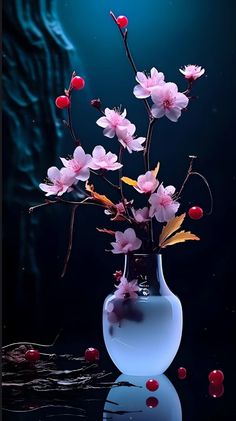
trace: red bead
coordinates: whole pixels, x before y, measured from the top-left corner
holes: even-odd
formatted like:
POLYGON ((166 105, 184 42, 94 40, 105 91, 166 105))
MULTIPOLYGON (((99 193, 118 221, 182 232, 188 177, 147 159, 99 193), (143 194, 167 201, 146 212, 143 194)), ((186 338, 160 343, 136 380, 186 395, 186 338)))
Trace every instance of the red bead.
POLYGON ((157 380, 153 379, 149 379, 146 383, 146 388, 150 391, 155 391, 159 388, 159 384, 157 380))
POLYGON ((34 349, 30 349, 25 352, 25 358, 27 361, 34 362, 38 361, 40 358, 40 353, 39 351, 34 349))
POLYGON ((79 76, 75 76, 71 81, 71 85, 74 89, 79 90, 84 88, 85 84, 85 82, 83 78, 79 76))
POLYGON ((126 16, 119 16, 116 20, 118 25, 119 25, 120 28, 125 28, 128 24, 128 20, 126 16))
POLYGON ((70 105, 70 100, 67 96, 63 95, 58 97, 57 97, 55 101, 56 106, 61 109, 66 108, 70 105))
POLYGON ((187 375, 187 371, 186 368, 182 367, 179 367, 178 370, 178 378, 182 380, 183 379, 185 379, 187 375))
POLYGON ((151 397, 147 398, 146 402, 146 406, 151 409, 157 407, 158 403, 159 403, 158 399, 155 397, 151 397))
POLYGON ((218 398, 222 396, 224 393, 224 387, 223 383, 219 384, 220 385, 215 385, 211 383, 210 385, 209 383, 208 391, 209 395, 214 398, 218 398))
POLYGON ((188 214, 191 219, 197 220, 202 218, 203 216, 203 212, 202 208, 201 208, 197 206, 194 206, 189 209, 188 214))
POLYGON ((86 362, 94 362, 99 360, 100 354, 98 350, 94 348, 88 348, 87 350, 86 348, 85 354, 84 354, 86 362))
POLYGON ((216 386, 221 384, 224 380, 224 375, 222 371, 220 370, 214 370, 209 373, 208 378, 210 383, 216 386))

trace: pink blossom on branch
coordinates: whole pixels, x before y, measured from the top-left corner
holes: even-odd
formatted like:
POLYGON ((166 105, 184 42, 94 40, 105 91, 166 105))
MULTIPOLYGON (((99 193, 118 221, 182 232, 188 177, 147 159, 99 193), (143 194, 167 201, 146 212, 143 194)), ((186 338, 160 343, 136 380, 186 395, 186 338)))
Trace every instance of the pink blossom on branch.
POLYGON ((102 169, 114 171, 122 167, 123 165, 118 162, 116 162, 118 158, 117 155, 110 152, 106 153, 105 149, 100 145, 99 145, 94 148, 94 149, 92 153, 92 159, 90 163, 89 162, 89 167, 94 170, 102 169))
POLYGON ((155 216, 158 222, 167 222, 174 217, 180 205, 181 204, 176 201, 172 197, 175 192, 174 186, 167 186, 166 188, 161 184, 158 189, 156 193, 153 193, 149 199, 149 202, 151 205, 149 213, 150 217, 155 216))
POLYGON ((111 250, 114 254, 118 254, 122 253, 126 254, 131 251, 137 250, 141 247, 142 241, 138 238, 137 237, 135 232, 133 228, 128 228, 123 233, 119 231, 118 230, 115 234, 116 242, 112 242, 111 244, 113 248, 113 250, 111 250))
POLYGON ((66 168, 68 168, 73 171, 76 179, 79 180, 84 181, 88 180, 88 179, 90 175, 89 165, 92 159, 90 154, 85 154, 85 152, 81 146, 79 146, 74 150, 73 157, 74 158, 70 159, 60 158, 63 164, 66 168))
POLYGON ((131 124, 128 128, 122 129, 118 128, 116 131, 117 137, 118 137, 118 141, 122 144, 123 147, 127 149, 129 153, 132 153, 132 151, 141 151, 145 148, 141 145, 145 142, 146 138, 142 137, 135 138, 133 135, 134 135, 136 129, 135 125, 131 124))
POLYGON ((105 116, 104 116, 100 118, 96 121, 97 125, 105 129, 103 131, 104 136, 111 138, 115 137, 116 131, 116 130, 120 128, 120 129, 129 127, 130 125, 132 126, 131 122, 127 119, 125 118, 127 113, 126 114, 126 109, 125 109, 122 114, 119 110, 114 110, 107 108, 105 110, 105 116))
POLYGON ((143 72, 137 72, 136 79, 136 81, 140 84, 135 86, 133 92, 136 97, 137 98, 141 99, 148 98, 151 94, 154 88, 158 86, 166 84, 165 83, 164 79, 164 75, 162 72, 158 72, 156 68, 154 66, 151 70, 150 76, 146 76, 143 72))
POLYGON ((118 286, 116 286, 117 289, 114 294, 117 297, 115 298, 128 299, 134 299, 138 298, 138 294, 137 294, 140 289, 137 283, 137 280, 128 281, 123 275, 120 279, 120 282, 118 286))
POLYGON ((134 218, 137 223, 142 223, 146 222, 150 220, 149 211, 148 207, 143 207, 145 208, 135 210, 134 208, 131 208, 131 210, 133 214, 134 218))
POLYGON ((46 192, 46 196, 55 195, 62 196, 60 195, 64 194, 67 190, 68 192, 72 190, 71 186, 76 182, 74 172, 72 171, 68 168, 62 168, 60 171, 57 167, 53 166, 48 169, 47 173, 48 177, 48 184, 46 183, 40 183, 39 185, 40 189, 46 192))
POLYGON ((202 76, 205 72, 205 69, 200 66, 194 65, 188 65, 183 67, 185 68, 183 69, 179 69, 179 70, 185 77, 185 79, 191 80, 193 81, 197 79, 202 76))
POLYGON ((178 92, 178 88, 177 85, 171 82, 169 82, 164 85, 157 87, 153 91, 151 97, 154 103, 151 109, 152 115, 156 118, 160 118, 166 116, 170 120, 176 123, 181 114, 181 110, 187 107, 189 100, 185 94, 178 92))
POLYGON ((153 174, 152 171, 147 171, 144 175, 140 175, 137 180, 137 185, 133 187, 140 193, 152 193, 155 191, 159 184, 159 182, 153 174))

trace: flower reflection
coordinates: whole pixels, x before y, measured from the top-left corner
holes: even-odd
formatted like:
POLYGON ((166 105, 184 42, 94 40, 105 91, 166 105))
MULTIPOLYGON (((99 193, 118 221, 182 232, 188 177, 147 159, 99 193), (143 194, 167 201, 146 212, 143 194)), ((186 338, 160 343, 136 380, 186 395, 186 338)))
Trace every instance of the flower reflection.
POLYGON ((126 386, 112 387, 107 397, 104 407, 103 420, 109 419, 113 421, 120 421, 120 415, 122 415, 122 421, 148 421, 155 420, 182 421, 182 411, 180 401, 177 393, 174 387, 167 377, 163 374, 155 377, 159 384, 158 390, 154 392, 150 392, 146 387, 147 376, 130 376, 122 374, 116 379, 116 383, 121 382, 127 382, 135 386, 126 386))

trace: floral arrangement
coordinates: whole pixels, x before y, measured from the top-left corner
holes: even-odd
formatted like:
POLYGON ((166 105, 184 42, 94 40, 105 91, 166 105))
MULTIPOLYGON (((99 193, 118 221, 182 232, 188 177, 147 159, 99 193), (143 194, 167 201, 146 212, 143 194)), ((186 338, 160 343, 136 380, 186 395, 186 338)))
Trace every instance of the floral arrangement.
MULTIPOLYGON (((108 140, 106 149, 101 145, 96 145, 91 153, 87 153, 76 136, 72 125, 71 110, 73 92, 84 88, 85 82, 82 77, 73 72, 69 86, 64 95, 59 96, 55 102, 58 108, 68 110, 68 119, 64 122, 76 144, 72 158, 60 158, 63 165, 61 169, 53 166, 48 169, 46 182, 39 184, 40 189, 45 192, 47 197, 53 196, 53 199, 46 199, 45 202, 30 209, 30 211, 40 206, 64 202, 72 207, 69 245, 62 276, 64 276, 69 259, 72 246, 74 219, 77 206, 90 205, 101 207, 110 220, 127 224, 124 228, 116 231, 109 228, 97 229, 101 232, 106 233, 113 237, 111 252, 115 254, 125 254, 133 252, 144 253, 154 253, 174 244, 191 240, 200 240, 197 236, 189 231, 180 230, 186 216, 186 212, 176 215, 179 210, 181 194, 190 175, 198 175, 206 184, 210 193, 212 209, 212 195, 206 179, 199 173, 193 170, 193 163, 196 157, 190 155, 190 162, 188 171, 181 188, 177 191, 173 185, 166 186, 160 178, 160 163, 158 162, 155 168, 150 168, 150 151, 154 127, 157 121, 164 117, 168 118, 170 122, 177 122, 188 108, 190 101, 196 97, 190 96, 195 81, 204 74, 205 69, 195 65, 187 65, 183 69, 179 69, 187 82, 187 89, 181 93, 175 83, 165 81, 164 74, 153 67, 149 74, 138 70, 135 64, 128 45, 128 20, 124 15, 116 18, 114 14, 109 12, 120 32, 128 59, 135 74, 136 84, 133 90, 133 94, 138 100, 143 102, 147 116, 147 132, 145 136, 141 136, 137 133, 135 124, 128 119, 126 109, 117 108, 111 109, 107 108, 103 109, 100 99, 92 99, 91 104, 102 116, 96 120, 96 124, 103 129, 103 134, 108 140), (128 169, 124 170, 123 161, 123 153, 143 153, 143 173, 137 175, 136 179, 130 178, 128 169), (101 177, 118 195, 120 200, 115 200, 97 191, 92 177, 101 177), (125 197, 124 185, 128 185, 127 190, 132 195, 135 191, 142 195, 144 204, 143 208, 136 208, 134 199, 125 197), (113 171, 118 173, 117 178, 117 184, 112 182, 109 175, 113 171), (109 150, 111 146, 120 152, 114 153, 109 150)), ((121 272, 116 271, 115 278, 119 283, 116 293, 116 297, 124 297, 127 293, 130 298, 135 298, 139 289, 136 281, 128 282, 121 272)), ((193 207, 187 212, 192 219, 199 219, 204 215, 201 207, 193 207)))

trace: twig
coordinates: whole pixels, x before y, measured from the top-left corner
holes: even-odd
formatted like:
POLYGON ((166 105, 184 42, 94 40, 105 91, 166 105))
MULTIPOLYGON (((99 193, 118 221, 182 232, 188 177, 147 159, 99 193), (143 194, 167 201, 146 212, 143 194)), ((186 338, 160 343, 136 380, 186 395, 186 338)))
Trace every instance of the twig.
POLYGON ((146 142, 143 155, 144 155, 144 160, 145 172, 150 170, 150 150, 151 142, 153 131, 153 127, 157 119, 153 118, 149 121, 148 129, 147 133, 146 142))
POLYGON ((100 174, 93 170, 90 170, 94 175, 102 177, 105 181, 111 185, 112 187, 117 189, 120 190, 120 186, 117 185, 113 183, 107 178, 105 176, 103 173, 100 174))
POLYGON ((29 345, 35 346, 38 347, 43 347, 47 348, 49 347, 53 347, 58 339, 63 329, 60 329, 60 330, 57 334, 55 338, 51 344, 43 344, 28 342, 20 342, 8 344, 4 346, 2 346, 2 350, 4 350, 8 348, 10 348, 14 346, 29 345))
MULTIPOLYGON (((124 44, 126 52, 126 54, 133 70, 136 76, 137 72, 138 71, 133 58, 130 51, 128 44, 128 31, 129 30, 125 29, 124 33, 117 22, 117 20, 113 12, 111 11, 110 10, 110 15, 116 24, 122 37, 124 44)), ((148 114, 149 118, 152 118, 151 110, 148 102, 147 99, 142 99, 142 101, 143 101, 148 114)))
POLYGON ((63 278, 66 272, 67 267, 70 257, 72 248, 73 240, 73 235, 75 216, 76 210, 78 206, 79 205, 74 205, 72 208, 71 214, 70 227, 69 236, 69 240, 67 252, 65 259, 64 266, 61 276, 61 278, 63 278))

